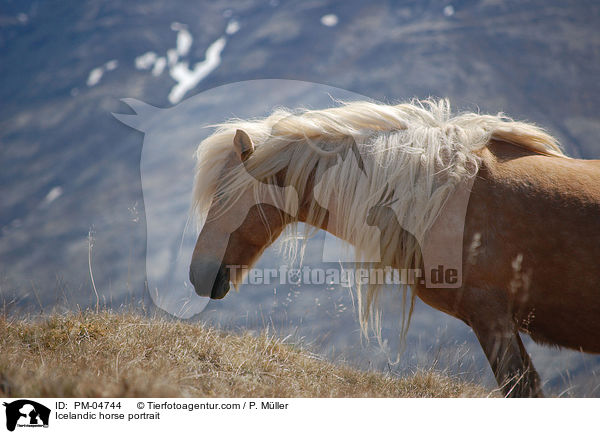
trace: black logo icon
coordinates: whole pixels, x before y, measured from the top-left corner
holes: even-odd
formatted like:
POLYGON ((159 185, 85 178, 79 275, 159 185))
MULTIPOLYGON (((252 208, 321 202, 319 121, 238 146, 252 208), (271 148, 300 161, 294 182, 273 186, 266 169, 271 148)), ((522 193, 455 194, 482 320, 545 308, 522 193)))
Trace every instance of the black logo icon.
POLYGON ((34 401, 22 399, 14 401, 11 403, 2 403, 6 408, 6 426, 9 431, 14 431, 16 426, 23 427, 48 427, 50 414, 51 410, 48 408, 34 401))

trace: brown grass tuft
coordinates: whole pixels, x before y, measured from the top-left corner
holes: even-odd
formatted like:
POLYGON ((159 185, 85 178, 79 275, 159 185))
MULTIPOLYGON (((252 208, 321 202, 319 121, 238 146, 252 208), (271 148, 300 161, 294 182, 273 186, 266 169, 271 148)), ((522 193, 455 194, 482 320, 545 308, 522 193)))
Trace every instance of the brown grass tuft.
POLYGON ((453 379, 434 372, 419 372, 410 377, 399 378, 371 372, 362 372, 342 365, 330 363, 307 351, 282 342, 274 337, 227 333, 202 325, 156 318, 151 319, 136 314, 90 313, 74 313, 66 315, 52 315, 33 320, 18 320, 0 317, 0 396, 23 397, 278 397, 485 397, 489 393, 480 387, 453 379))

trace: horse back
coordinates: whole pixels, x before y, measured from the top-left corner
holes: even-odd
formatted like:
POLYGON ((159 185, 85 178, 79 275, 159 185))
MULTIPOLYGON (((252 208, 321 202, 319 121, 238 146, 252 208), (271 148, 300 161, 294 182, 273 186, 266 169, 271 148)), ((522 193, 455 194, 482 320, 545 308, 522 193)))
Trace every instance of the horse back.
POLYGON ((464 279, 462 289, 457 291, 420 289, 419 294, 426 302, 470 323, 485 321, 504 321, 508 317, 537 341, 600 354, 600 161, 571 159, 537 154, 502 142, 492 142, 481 152, 482 164, 472 190, 467 211, 463 244, 464 279))

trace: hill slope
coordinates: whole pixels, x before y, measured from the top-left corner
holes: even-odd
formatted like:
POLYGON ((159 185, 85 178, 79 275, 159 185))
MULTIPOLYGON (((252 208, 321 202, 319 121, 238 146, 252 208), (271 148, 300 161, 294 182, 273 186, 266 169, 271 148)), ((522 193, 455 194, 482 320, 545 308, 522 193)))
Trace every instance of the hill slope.
POLYGON ((419 372, 405 379, 358 371, 342 365, 334 365, 304 350, 267 335, 231 334, 196 324, 144 317, 136 314, 80 313, 76 314, 46 316, 33 320, 17 320, 0 316, 0 396, 57 397, 134 397, 138 396, 255 397, 480 397, 488 396, 488 391, 474 385, 458 381, 434 372, 419 372))

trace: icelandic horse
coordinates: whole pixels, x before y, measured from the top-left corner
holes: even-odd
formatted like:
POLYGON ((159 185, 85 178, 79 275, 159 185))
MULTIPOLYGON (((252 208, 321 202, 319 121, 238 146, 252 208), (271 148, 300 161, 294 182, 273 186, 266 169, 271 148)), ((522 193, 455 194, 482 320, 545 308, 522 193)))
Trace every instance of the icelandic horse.
MULTIPOLYGON (((600 354, 600 161, 567 158, 553 137, 537 126, 505 117, 470 113, 452 115, 448 100, 427 100, 395 105, 351 101, 325 110, 277 110, 263 120, 233 120, 223 124, 198 146, 194 198, 195 210, 205 221, 194 250, 190 267, 190 279, 198 295, 219 299, 226 295, 231 280, 237 287, 242 275, 230 276, 231 265, 251 266, 286 227, 302 222, 308 227, 327 230, 356 247, 357 255, 381 247, 380 265, 420 269, 424 273, 420 240, 431 229, 450 197, 464 185, 469 189, 459 233, 459 262, 463 269, 458 288, 436 288, 421 280, 411 284, 412 296, 470 325, 478 339, 505 397, 542 397, 542 383, 518 333, 528 333, 536 342, 600 354), (376 244, 359 229, 364 222, 379 228, 383 237, 376 244), (318 183, 332 205, 324 209, 315 198, 314 186, 318 183), (351 152, 359 154, 360 169, 355 158, 338 158, 351 152)), ((376 308, 377 287, 370 287, 360 296, 365 317, 376 308)))

